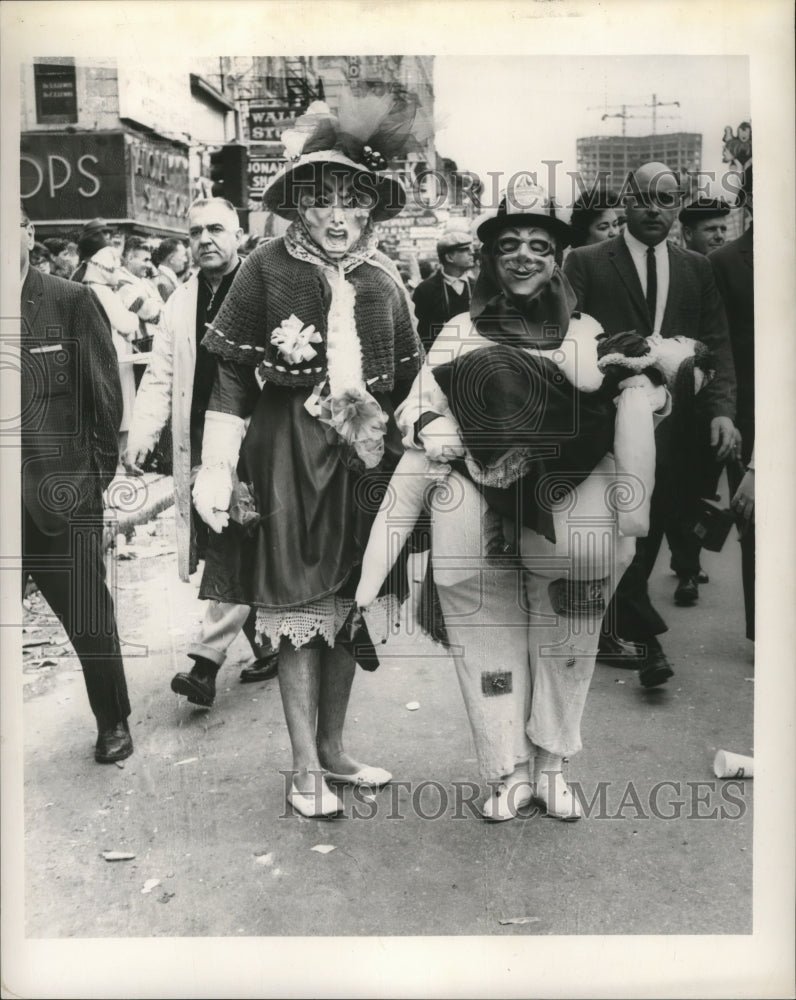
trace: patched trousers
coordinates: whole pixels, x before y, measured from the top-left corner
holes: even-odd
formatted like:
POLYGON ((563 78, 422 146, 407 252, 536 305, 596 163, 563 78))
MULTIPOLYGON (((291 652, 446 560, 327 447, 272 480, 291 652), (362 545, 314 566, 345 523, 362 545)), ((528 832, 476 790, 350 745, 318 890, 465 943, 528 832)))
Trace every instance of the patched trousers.
POLYGON ((442 500, 432 501, 432 554, 434 578, 483 777, 489 781, 507 775, 533 756, 537 747, 560 756, 571 756, 582 748, 580 725, 593 672, 604 609, 634 552, 635 540, 618 536, 616 517, 604 500, 613 473, 610 460, 595 469, 594 479, 575 491, 556 516, 556 544, 525 528, 517 532, 515 525, 491 511, 474 485, 456 472, 450 475, 442 500))

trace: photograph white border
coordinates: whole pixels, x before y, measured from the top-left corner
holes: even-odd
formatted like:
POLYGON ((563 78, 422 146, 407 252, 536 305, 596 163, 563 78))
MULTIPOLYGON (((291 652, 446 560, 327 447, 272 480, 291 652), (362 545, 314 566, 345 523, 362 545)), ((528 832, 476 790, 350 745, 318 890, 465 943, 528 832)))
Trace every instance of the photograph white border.
MULTIPOLYGON (((24 936, 22 789, 22 664, 5 661, 2 672, 2 996, 49 997, 480 997, 784 997, 793 995, 794 885, 794 571, 794 341, 794 177, 793 6, 790 0, 643 0, 518 0, 448 0, 265 2, 14 2, 2 3, 2 103, 0 271, 4 333, 18 316, 17 209, 18 202, 19 64, 41 55, 105 56, 134 50, 143 59, 167 60, 175 43, 198 55, 318 53, 502 54, 742 54, 750 57, 756 183, 755 216, 756 268, 757 386, 756 505, 758 574, 755 733, 754 933, 746 936, 677 936, 635 937, 337 938, 31 940, 24 936)), ((7 448, 0 457, 3 493, 0 560, 19 531, 17 454, 7 448)), ((12 605, 19 602, 18 573, 0 573, 5 621, 13 619, 12 605)), ((3 407, 14 407, 13 387, 8 388, 3 407)))

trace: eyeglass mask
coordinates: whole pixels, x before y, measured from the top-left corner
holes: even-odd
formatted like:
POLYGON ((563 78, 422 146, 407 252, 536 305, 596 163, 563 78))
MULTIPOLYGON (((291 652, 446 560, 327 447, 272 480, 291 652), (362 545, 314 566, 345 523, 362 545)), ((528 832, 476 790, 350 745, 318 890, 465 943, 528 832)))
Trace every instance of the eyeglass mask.
POLYGON ((516 253, 522 245, 526 245, 532 253, 538 256, 550 256, 554 254, 555 250, 553 244, 546 240, 537 238, 529 240, 524 240, 517 237, 506 236, 497 240, 495 244, 495 250, 496 254, 502 256, 516 253))

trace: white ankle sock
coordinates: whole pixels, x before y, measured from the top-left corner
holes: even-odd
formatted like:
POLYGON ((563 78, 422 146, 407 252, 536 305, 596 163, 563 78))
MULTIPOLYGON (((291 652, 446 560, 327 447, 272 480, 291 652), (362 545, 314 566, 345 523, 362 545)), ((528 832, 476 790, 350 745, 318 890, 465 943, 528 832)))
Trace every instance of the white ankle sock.
POLYGON ((563 757, 554 754, 537 747, 534 772, 535 776, 535 781, 538 781, 543 773, 552 772, 561 772, 563 764, 563 757))
POLYGON ((507 775, 502 779, 505 784, 510 785, 525 783, 530 783, 530 762, 521 762, 516 765, 514 770, 511 774, 507 775))

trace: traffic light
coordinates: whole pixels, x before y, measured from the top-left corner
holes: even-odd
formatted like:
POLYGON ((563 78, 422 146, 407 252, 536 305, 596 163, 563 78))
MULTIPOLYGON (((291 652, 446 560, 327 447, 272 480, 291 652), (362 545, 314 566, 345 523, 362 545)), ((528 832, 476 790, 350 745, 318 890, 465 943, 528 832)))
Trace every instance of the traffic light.
POLYGON ((213 196, 228 199, 235 207, 245 208, 248 203, 247 147, 237 142, 231 142, 210 153, 210 175, 213 196))

